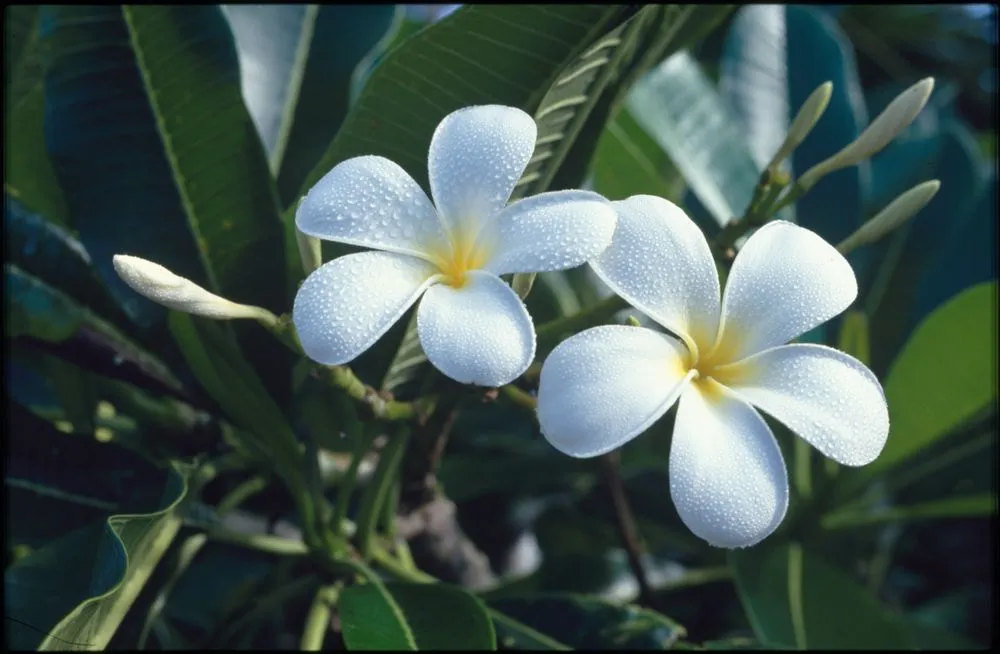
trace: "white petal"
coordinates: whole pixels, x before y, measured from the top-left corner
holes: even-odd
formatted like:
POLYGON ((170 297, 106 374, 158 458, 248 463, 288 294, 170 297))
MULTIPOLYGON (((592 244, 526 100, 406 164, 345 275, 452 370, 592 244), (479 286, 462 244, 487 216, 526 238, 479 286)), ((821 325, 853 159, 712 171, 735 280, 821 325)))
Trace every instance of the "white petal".
POLYGON ((472 231, 504 207, 533 153, 538 128, 531 116, 516 108, 497 105, 465 107, 446 116, 436 128, 430 145, 428 167, 431 192, 441 217, 450 228, 462 224, 472 231))
POLYGON ((436 268, 422 260, 393 253, 370 251, 343 256, 323 265, 306 278, 295 297, 292 316, 304 352, 313 360, 326 365, 338 365, 354 359, 376 342, 405 312, 433 280, 436 268))
POLYGON ((420 187, 400 166, 385 158, 377 156, 361 156, 346 160, 333 168, 308 192, 296 212, 296 226, 301 232, 322 239, 424 257, 430 248, 448 242, 433 205, 420 187))
POLYGON ((681 394, 670 451, 669 472, 671 496, 682 520, 693 533, 713 546, 730 548, 747 547, 756 544, 774 531, 785 515, 788 503, 787 473, 781 452, 771 431, 760 415, 748 404, 711 379, 690 386, 681 394))
POLYGON ((653 196, 640 195, 612 203, 619 216, 612 244, 598 257, 591 261, 592 268, 611 289, 635 307, 686 340, 692 338, 700 344, 711 346, 715 339, 719 317, 719 280, 713 257, 704 236, 691 219, 678 207, 665 199, 653 196))
POLYGON ((429 289, 418 307, 418 333, 422 347, 430 362, 446 375, 459 382, 495 388, 510 382, 522 374, 533 360, 535 351, 535 335, 532 321, 524 305, 511 288, 498 277, 483 271, 469 271, 464 287, 456 288, 442 283, 429 289))
POLYGON ((615 228, 616 214, 611 204, 602 196, 593 192, 577 190, 565 190, 539 194, 516 202, 505 208, 487 227, 488 231, 479 238, 490 240, 487 246, 493 252, 485 269, 498 274, 563 270, 581 265, 601 253, 611 242, 615 228))
POLYGON ((683 347, 664 335, 645 328, 619 325, 609 325, 589 329, 571 337, 558 345, 544 362, 540 376, 537 414, 542 433, 555 448, 568 455, 580 458, 597 456, 616 449, 647 429, 673 405, 688 380, 683 364, 683 347))
POLYGON ((851 304, 857 295, 856 279, 850 264, 833 246, 811 231, 784 221, 774 221, 759 229, 747 242, 734 261, 723 296, 720 352, 724 352, 727 360, 736 361, 756 352, 788 342, 839 314, 851 304))
POLYGON ((874 374, 858 360, 832 348, 810 344, 793 344, 770 349, 723 369, 727 385, 760 409, 777 419, 825 455, 844 465, 859 466, 872 462, 882 451, 889 433, 889 414, 883 390, 874 374))

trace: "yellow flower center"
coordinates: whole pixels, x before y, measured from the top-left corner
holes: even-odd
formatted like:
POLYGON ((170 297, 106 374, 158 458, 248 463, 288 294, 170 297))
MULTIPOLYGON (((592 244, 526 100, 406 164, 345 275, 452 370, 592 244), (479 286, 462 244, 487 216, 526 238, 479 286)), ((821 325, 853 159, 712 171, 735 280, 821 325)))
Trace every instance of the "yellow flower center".
POLYGON ((738 381, 745 373, 744 366, 732 365, 737 359, 737 344, 733 338, 726 338, 714 348, 712 340, 701 338, 693 339, 695 347, 689 347, 684 365, 688 371, 696 372, 693 382, 704 392, 709 393, 713 392, 714 382, 725 385, 730 385, 738 381))
POLYGON ((477 232, 459 226, 452 232, 450 241, 435 249, 431 253, 434 264, 438 267, 444 277, 444 283, 455 288, 462 288, 467 282, 467 273, 472 270, 481 269, 488 260, 488 253, 483 244, 477 242, 477 232))

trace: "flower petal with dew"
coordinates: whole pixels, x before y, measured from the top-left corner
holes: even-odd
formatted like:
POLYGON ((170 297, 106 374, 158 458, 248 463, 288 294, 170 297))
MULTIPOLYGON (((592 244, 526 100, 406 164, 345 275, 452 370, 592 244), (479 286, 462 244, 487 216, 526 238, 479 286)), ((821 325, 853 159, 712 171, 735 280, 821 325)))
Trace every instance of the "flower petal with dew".
POLYGON ((687 215, 666 200, 640 195, 614 204, 619 218, 612 244, 590 264, 608 286, 679 339, 642 327, 596 327, 561 342, 542 366, 538 398, 538 416, 543 435, 560 451, 582 458, 602 454, 638 436, 680 399, 669 462, 671 495, 683 521, 697 535, 716 547, 746 547, 761 541, 781 524, 788 502, 787 474, 774 437, 757 409, 771 415, 823 453, 844 465, 864 465, 879 455, 889 432, 888 411, 882 388, 872 372, 854 358, 825 346, 783 344, 842 312, 857 296, 856 278, 844 257, 814 233, 784 221, 770 222, 750 237, 736 258, 720 300, 717 274, 708 244, 687 215))
POLYGON ((519 376, 531 364, 535 346, 534 326, 522 302, 498 275, 510 273, 560 270, 580 265, 602 252, 611 240, 616 221, 615 211, 604 197, 587 191, 556 191, 506 204, 533 151, 538 130, 532 118, 519 109, 492 105, 463 108, 446 116, 434 132, 429 149, 428 172, 434 203, 400 166, 378 155, 347 159, 327 173, 307 194, 296 211, 297 229, 314 237, 384 251, 351 254, 321 266, 306 279, 295 298, 292 318, 307 356, 326 365, 348 363, 374 344, 413 304, 418 302, 418 334, 429 360, 445 374, 461 382, 489 386, 504 385, 519 376))

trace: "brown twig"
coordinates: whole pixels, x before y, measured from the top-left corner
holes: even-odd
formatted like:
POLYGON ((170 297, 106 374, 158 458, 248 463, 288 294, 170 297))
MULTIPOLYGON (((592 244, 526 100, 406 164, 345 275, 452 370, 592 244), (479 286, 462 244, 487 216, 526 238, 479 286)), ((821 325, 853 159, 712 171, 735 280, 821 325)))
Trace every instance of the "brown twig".
POLYGON ((639 587, 639 598, 642 604, 656 611, 657 605, 655 593, 646 575, 641 559, 643 548, 631 509, 628 503, 623 483, 619 471, 620 459, 617 450, 599 457, 605 484, 607 485, 613 506, 620 537, 627 554, 629 563, 639 587))

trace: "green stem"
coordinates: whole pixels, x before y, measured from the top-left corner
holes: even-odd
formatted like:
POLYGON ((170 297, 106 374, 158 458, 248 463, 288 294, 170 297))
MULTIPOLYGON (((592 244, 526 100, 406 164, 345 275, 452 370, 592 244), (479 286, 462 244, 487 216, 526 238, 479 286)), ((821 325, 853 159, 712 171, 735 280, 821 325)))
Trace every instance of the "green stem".
POLYGON ((269 554, 281 556, 303 556, 308 554, 309 550, 304 542, 280 537, 268 534, 246 534, 225 529, 214 529, 207 532, 207 536, 211 539, 263 552, 269 554))
POLYGON ((537 402, 536 398, 519 388, 511 384, 500 387, 500 392, 515 404, 522 408, 534 412, 537 406, 537 402))
POLYGON ((397 431, 381 451, 379 463, 371 483, 365 492, 359 511, 356 539, 362 557, 367 560, 371 555, 372 543, 382 504, 387 501, 390 487, 395 482, 409 435, 407 429, 403 428, 397 431))
POLYGON ((330 628, 330 620, 333 606, 335 606, 339 598, 341 583, 318 588, 308 614, 300 643, 300 651, 321 651, 326 634, 330 628))
MULTIPOLYGON (((425 403, 417 402, 400 402, 384 399, 376 390, 362 382, 347 365, 319 367, 318 378, 324 383, 344 391, 353 399, 369 408, 377 419, 395 421, 404 421, 419 417, 426 408, 425 403)), ((288 314, 284 314, 271 323, 261 322, 277 339, 296 354, 300 356, 304 355, 291 318, 288 314)))
POLYGON ((348 468, 340 485, 332 519, 332 523, 339 534, 344 534, 343 523, 347 514, 347 507, 356 482, 359 467, 365 456, 370 449, 378 433, 379 427, 375 422, 364 427, 360 438, 357 443, 348 468))

